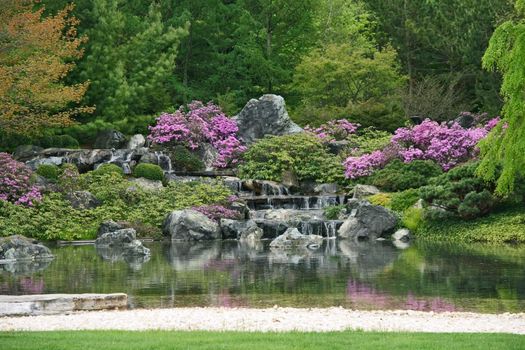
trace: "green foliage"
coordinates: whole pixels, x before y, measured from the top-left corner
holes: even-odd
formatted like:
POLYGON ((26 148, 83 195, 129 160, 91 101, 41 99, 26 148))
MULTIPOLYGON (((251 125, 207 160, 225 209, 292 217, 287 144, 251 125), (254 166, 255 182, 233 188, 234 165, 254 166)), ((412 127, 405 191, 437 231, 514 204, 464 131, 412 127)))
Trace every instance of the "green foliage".
POLYGON ((478 163, 469 163, 455 168, 444 174, 431 180, 428 186, 422 187, 420 191, 422 199, 428 204, 439 209, 430 210, 429 214, 431 218, 438 218, 453 215, 466 219, 470 219, 489 213, 497 202, 497 200, 492 194, 494 187, 492 183, 487 183, 482 179, 477 177, 475 173, 478 163))
POLYGON ((164 173, 161 167, 157 165, 153 164, 141 163, 134 168, 133 172, 133 176, 137 178, 143 177, 149 180, 155 180, 162 181, 164 178, 164 173))
POLYGON ((377 194, 370 196, 366 198, 371 204, 377 205, 385 207, 390 207, 392 198, 392 195, 388 193, 377 193, 377 194))
POLYGON ((378 130, 372 127, 362 129, 358 129, 357 135, 352 135, 350 147, 353 149, 352 154, 354 156, 371 153, 376 150, 384 149, 388 144, 389 146, 392 134, 386 131, 378 130))
POLYGON ((403 226, 416 233, 419 231, 424 222, 424 210, 418 208, 410 207, 403 212, 402 219, 401 221, 403 226))
POLYGON ((105 164, 102 164, 95 170, 89 175, 101 175, 113 173, 123 176, 123 171, 121 167, 115 164, 109 163, 105 164))
POLYGON ((42 164, 44 165, 39 165, 36 171, 37 174, 49 180, 56 181, 57 181, 60 174, 60 170, 58 166, 54 165, 50 165, 42 164))
POLYGON ((387 191, 391 191, 395 192, 399 191, 403 191, 410 188, 418 188, 427 184, 429 180, 433 177, 439 176, 442 172, 441 168, 436 163, 429 161, 416 160, 410 163, 405 163, 399 160, 394 160, 382 169, 373 173, 370 177, 366 178, 366 182, 387 191))
POLYGON ((178 170, 186 171, 190 172, 203 170, 205 167, 205 165, 201 159, 195 154, 182 145, 178 145, 169 151, 171 158, 173 167, 178 170))
POLYGON ((391 199, 390 206, 392 210, 400 212, 404 211, 415 204, 420 198, 420 194, 418 189, 409 189, 404 191, 391 194, 391 199))
POLYGON ((336 220, 339 218, 340 214, 346 211, 346 206, 344 205, 332 205, 334 206, 329 206, 324 209, 324 216, 329 220, 336 220))
POLYGON ((297 177, 299 181, 316 181, 320 183, 343 182, 343 167, 339 158, 329 153, 326 146, 315 136, 303 133, 296 134, 281 136, 268 136, 251 145, 247 152, 243 156, 244 162, 239 168, 239 175, 243 178, 266 180, 281 181, 283 173, 287 171, 292 171, 297 177))
POLYGON ((78 141, 73 137, 69 135, 46 135, 41 138, 34 141, 33 143, 44 148, 64 148, 77 149, 80 147, 78 141))
POLYGON ((478 174, 488 181, 497 181, 496 192, 501 195, 511 194, 515 188, 516 180, 525 175, 522 165, 525 163, 525 131, 523 109, 525 98, 523 92, 525 88, 525 81, 523 73, 525 66, 525 14, 523 10, 524 1, 518 0, 515 5, 516 18, 500 25, 495 31, 483 58, 483 66, 487 69, 496 70, 502 74, 503 80, 501 87, 501 94, 504 100, 502 112, 504 123, 499 124, 480 145, 482 156, 478 174))

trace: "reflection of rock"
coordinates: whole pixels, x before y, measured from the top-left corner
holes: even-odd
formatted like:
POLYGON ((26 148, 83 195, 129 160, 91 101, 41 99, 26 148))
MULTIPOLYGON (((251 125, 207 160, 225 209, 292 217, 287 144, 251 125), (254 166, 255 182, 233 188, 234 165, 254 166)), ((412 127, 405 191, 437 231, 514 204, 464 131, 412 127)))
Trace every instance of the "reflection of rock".
POLYGON ((46 247, 40 244, 35 244, 32 240, 20 235, 14 235, 8 237, 0 238, 0 261, 9 263, 18 262, 29 262, 39 260, 48 260, 53 258, 51 251, 46 247))
POLYGON ((220 257, 221 249, 221 241, 214 241, 212 242, 172 242, 168 251, 168 258, 172 267, 176 270, 199 269, 207 265, 209 261, 215 260, 220 257))
POLYGON ((351 200, 348 205, 351 211, 350 217, 342 224, 338 231, 339 237, 344 238, 355 239, 355 240, 364 238, 373 240, 379 237, 383 234, 393 229, 397 222, 396 216, 389 210, 380 206, 373 205, 366 201, 356 200, 351 200))
POLYGON ((393 247, 390 242, 386 241, 385 242, 367 241, 363 242, 350 240, 340 240, 338 243, 339 250, 343 255, 348 257, 352 267, 356 269, 359 274, 359 277, 371 277, 384 270, 387 266, 391 265, 398 256, 401 253, 393 247))
POLYGON ((201 213, 194 210, 180 210, 169 213, 163 224, 163 234, 171 236, 171 240, 191 241, 208 240, 221 239, 221 232, 218 224, 201 213))
POLYGON ((111 261, 118 261, 123 260, 127 262, 132 268, 137 270, 141 268, 141 265, 150 260, 150 250, 144 246, 140 241, 136 239, 136 231, 130 228, 126 229, 118 229, 113 231, 113 229, 121 226, 118 224, 111 221, 102 224, 99 230, 99 235, 95 243, 95 245, 97 252, 103 259, 111 261))
MULTIPOLYGON (((143 264, 150 260, 150 255, 137 255, 129 254, 129 250, 119 247, 100 246, 96 246, 96 250, 97 254, 105 260, 113 262, 121 261, 125 261, 133 270, 140 270, 143 264)), ((143 247, 146 249, 150 249, 143 247)), ((135 241, 140 242, 141 241, 135 241)))
POLYGON ((46 260, 27 261, 17 262, 12 262, 0 263, 0 269, 17 275, 27 275, 32 274, 39 271, 42 271, 48 267, 52 260, 50 258, 46 260))
POLYGON ((323 240, 322 236, 314 235, 304 235, 300 233, 298 229, 294 228, 288 228, 286 232, 274 239, 270 244, 270 248, 275 249, 289 249, 312 248, 317 248, 321 245, 323 240))

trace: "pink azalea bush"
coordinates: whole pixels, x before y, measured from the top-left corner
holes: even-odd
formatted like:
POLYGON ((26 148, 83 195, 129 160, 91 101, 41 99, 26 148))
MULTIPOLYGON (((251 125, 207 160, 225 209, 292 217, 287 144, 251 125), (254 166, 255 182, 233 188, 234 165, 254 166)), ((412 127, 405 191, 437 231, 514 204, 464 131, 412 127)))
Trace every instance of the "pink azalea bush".
POLYGON ((304 129, 305 131, 312 133, 324 141, 344 140, 348 138, 356 132, 359 126, 359 124, 352 123, 345 119, 338 120, 332 120, 325 124, 323 124, 317 128, 313 128, 308 125, 304 129))
POLYGON ((168 143, 181 144, 193 150, 197 149, 204 143, 209 143, 217 150, 218 154, 214 164, 215 167, 223 168, 237 163, 239 157, 246 149, 237 137, 238 128, 236 122, 225 115, 218 106, 210 102, 206 105, 199 101, 194 101, 185 108, 182 106, 174 113, 164 113, 157 118, 156 125, 149 128, 150 132, 148 139, 154 143, 159 144, 164 144, 168 143))
POLYGON ((218 221, 222 218, 229 219, 240 219, 240 212, 225 207, 225 206, 217 204, 212 205, 205 205, 191 208, 203 214, 209 218, 213 220, 218 221))
POLYGON ((459 164, 475 157, 478 151, 477 144, 480 140, 487 136, 488 132, 499 123, 499 118, 495 118, 488 121, 484 127, 462 128, 457 122, 450 125, 433 121, 427 119, 418 125, 397 129, 391 139, 391 143, 387 149, 377 151, 357 157, 349 157, 343 162, 346 177, 352 179, 370 175, 377 169, 381 168, 394 158, 402 159, 406 164, 416 160, 432 160, 437 163, 446 171, 459 164))
POLYGON ((32 185, 30 180, 32 173, 31 169, 24 164, 15 160, 8 153, 0 153, 0 201, 7 201, 19 205, 32 206, 36 201, 40 201, 43 197, 37 187, 32 185))

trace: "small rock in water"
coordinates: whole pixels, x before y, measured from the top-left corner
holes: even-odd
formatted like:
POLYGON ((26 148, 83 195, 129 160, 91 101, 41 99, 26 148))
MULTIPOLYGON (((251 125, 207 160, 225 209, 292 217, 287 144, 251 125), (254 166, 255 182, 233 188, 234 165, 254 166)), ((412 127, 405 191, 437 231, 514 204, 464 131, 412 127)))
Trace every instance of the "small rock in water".
POLYGON ((276 238, 270 243, 270 247, 276 249, 288 249, 309 248, 314 249, 318 248, 321 244, 323 240, 322 236, 314 235, 305 235, 301 234, 297 228, 288 228, 284 233, 276 238))

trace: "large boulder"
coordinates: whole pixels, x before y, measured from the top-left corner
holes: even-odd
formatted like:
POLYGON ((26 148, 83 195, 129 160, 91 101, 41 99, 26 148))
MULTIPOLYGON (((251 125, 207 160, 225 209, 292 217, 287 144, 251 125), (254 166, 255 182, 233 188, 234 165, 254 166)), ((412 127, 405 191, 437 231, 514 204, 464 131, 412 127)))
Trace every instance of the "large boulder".
POLYGON ((102 204, 93 194, 88 191, 74 191, 66 194, 66 198, 70 203, 73 208, 80 210, 92 209, 102 204))
POLYGON ((270 248, 275 249, 296 249, 313 248, 317 248, 321 245, 323 240, 322 236, 314 235, 305 235, 301 234, 297 228, 288 228, 284 233, 273 240, 270 244, 270 248))
POLYGON ((240 220, 220 219, 220 225, 223 239, 247 239, 254 240, 261 239, 263 234, 263 230, 257 225, 255 221, 251 220, 240 220))
POLYGON ((192 241, 208 240, 221 239, 221 231, 218 224, 203 214, 197 211, 189 209, 170 212, 164 221, 163 226, 163 234, 171 236, 171 240, 192 241))
POLYGON ((34 241, 23 236, 19 235, 15 235, 7 237, 0 238, 0 261, 13 262, 26 262, 30 261, 52 259, 54 256, 48 248, 40 244, 34 243, 34 241))
POLYGON ((376 239, 382 235, 394 229, 397 223, 397 217, 389 210, 381 206, 373 205, 366 201, 360 200, 351 200, 348 205, 350 210, 350 216, 341 226, 338 231, 338 236, 342 238, 355 239, 376 239))
POLYGON ((123 148, 126 144, 126 139, 125 135, 120 132, 116 130, 104 130, 99 133, 96 138, 95 142, 93 146, 96 149, 109 149, 116 148, 114 149, 123 148))
POLYGON ((17 147, 13 153, 13 158, 20 161, 24 162, 33 158, 34 158, 39 155, 40 152, 43 151, 43 148, 38 146, 32 145, 21 145, 17 147))
POLYGON ((144 147, 146 143, 146 141, 145 137, 141 134, 135 134, 137 135, 133 135, 128 142, 127 147, 129 149, 138 149, 144 147))
POLYGON ((150 250, 142 245, 140 241, 136 239, 136 231, 131 228, 127 228, 103 233, 96 239, 95 244, 97 250, 101 248, 109 248, 113 257, 120 256, 150 256, 150 250))
POLYGON ((353 198, 356 199, 361 199, 380 193, 380 191, 376 186, 359 184, 353 187, 353 198))
POLYGON ((250 144, 262 138, 266 135, 284 135, 296 133, 304 131, 300 127, 291 120, 286 110, 284 98, 280 96, 271 94, 267 94, 258 99, 251 99, 237 116, 233 117, 237 122, 239 129, 238 133, 240 137, 246 144, 250 144))

